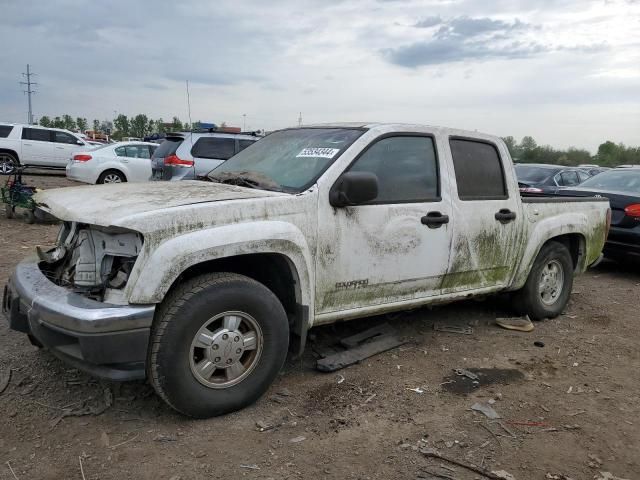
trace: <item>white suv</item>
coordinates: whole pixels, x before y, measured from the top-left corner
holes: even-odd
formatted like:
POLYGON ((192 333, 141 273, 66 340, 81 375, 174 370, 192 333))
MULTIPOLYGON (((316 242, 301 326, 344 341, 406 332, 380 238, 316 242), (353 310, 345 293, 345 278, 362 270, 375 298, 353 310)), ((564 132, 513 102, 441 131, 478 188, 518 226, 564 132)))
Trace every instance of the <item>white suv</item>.
POLYGON ((17 165, 64 169, 75 151, 92 147, 78 136, 68 130, 53 128, 46 128, 34 125, 27 125, 0 123, 0 174, 11 174, 17 165))

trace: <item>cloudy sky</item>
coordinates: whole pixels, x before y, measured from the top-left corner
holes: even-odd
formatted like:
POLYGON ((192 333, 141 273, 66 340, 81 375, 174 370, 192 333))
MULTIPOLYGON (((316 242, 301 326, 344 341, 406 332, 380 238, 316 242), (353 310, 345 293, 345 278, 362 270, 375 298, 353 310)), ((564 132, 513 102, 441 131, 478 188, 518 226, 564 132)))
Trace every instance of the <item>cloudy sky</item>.
POLYGON ((296 124, 301 111, 304 123, 336 121, 395 121, 459 127, 503 135, 533 135, 539 143, 560 147, 577 146, 595 150, 604 139, 640 146, 640 0, 294 0, 282 1, 140 0, 97 2, 74 0, 0 0, 0 121, 26 121, 26 99, 18 83, 27 62, 39 76, 34 105, 34 116, 68 114, 101 119, 113 118, 115 112, 187 119, 185 80, 190 80, 192 119, 242 125, 242 113, 246 113, 247 127, 272 129, 296 124))

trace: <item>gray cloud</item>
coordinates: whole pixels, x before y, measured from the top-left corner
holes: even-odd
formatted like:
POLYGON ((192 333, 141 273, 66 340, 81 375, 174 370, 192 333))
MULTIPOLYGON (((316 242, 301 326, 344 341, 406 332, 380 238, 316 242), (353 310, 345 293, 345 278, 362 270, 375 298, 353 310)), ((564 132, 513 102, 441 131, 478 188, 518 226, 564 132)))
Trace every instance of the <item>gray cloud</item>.
POLYGON ((439 16, 430 16, 432 17, 427 17, 417 22, 417 23, 413 25, 418 28, 429 28, 438 25, 442 23, 442 18, 439 16))

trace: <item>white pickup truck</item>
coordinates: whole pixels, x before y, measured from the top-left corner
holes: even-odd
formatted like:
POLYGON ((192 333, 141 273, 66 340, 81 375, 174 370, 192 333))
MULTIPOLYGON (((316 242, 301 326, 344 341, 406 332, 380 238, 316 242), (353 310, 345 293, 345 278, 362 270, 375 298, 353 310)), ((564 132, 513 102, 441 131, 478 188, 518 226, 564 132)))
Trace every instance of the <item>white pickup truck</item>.
POLYGON ((3 305, 13 329, 27 333, 35 344, 43 345, 73 365, 99 376, 118 380, 148 378, 158 394, 175 409, 194 418, 218 415, 247 406, 262 395, 277 375, 289 351, 301 352, 309 328, 322 324, 500 292, 512 292, 517 309, 535 319, 559 316, 569 299, 574 276, 599 258, 607 233, 610 211, 606 198, 521 198, 508 150, 498 137, 453 129, 399 124, 337 124, 278 130, 236 155, 209 174, 210 181, 156 182, 67 188, 42 192, 36 196, 39 207, 63 221, 57 245, 19 264, 5 289, 3 305))

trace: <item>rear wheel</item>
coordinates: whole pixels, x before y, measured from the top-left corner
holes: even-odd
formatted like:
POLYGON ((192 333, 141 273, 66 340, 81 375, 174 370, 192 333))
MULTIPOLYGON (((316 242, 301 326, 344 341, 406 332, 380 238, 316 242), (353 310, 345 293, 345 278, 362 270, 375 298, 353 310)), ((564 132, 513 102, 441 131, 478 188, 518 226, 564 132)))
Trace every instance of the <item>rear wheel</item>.
POLYGON ((272 383, 286 359, 289 337, 288 320, 282 305, 276 296, 262 284, 242 275, 227 273, 216 273, 201 276, 188 280, 170 293, 159 308, 152 328, 148 362, 148 376, 156 392, 172 407, 183 414, 198 418, 204 418, 223 414, 240 409, 256 401, 272 383))
POLYGON ((116 170, 108 170, 103 172, 98 179, 97 184, 121 183, 126 182, 126 178, 123 173, 116 170))
POLYGON ((543 246, 536 259, 523 288, 514 295, 514 306, 523 314, 527 314, 533 320, 540 320, 546 318, 554 318, 561 314, 569 300, 573 283, 573 263, 571 255, 566 246, 558 242, 552 241, 543 246))
POLYGON ((10 153, 0 152, 0 175, 9 175, 13 173, 15 169, 19 164, 18 159, 14 155, 10 153))

